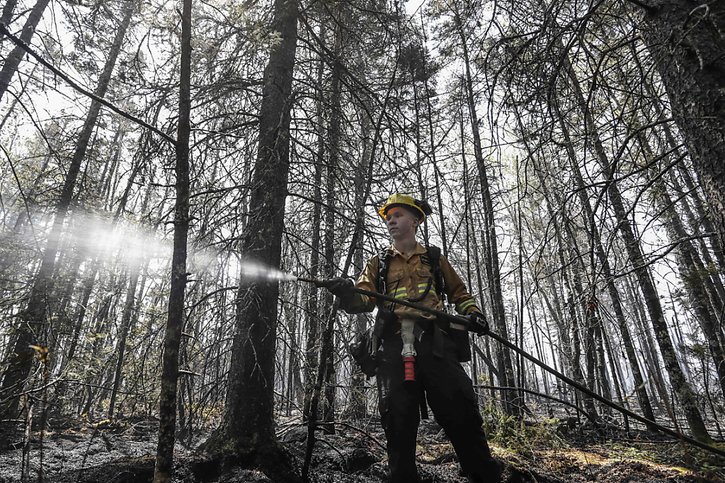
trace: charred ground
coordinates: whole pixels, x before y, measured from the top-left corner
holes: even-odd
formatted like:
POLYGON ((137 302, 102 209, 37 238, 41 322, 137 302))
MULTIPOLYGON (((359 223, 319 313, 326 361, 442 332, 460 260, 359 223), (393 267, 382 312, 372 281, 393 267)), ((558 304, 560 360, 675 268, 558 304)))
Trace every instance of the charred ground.
MULTIPOLYGON (((585 426, 562 432, 559 420, 500 425, 490 431, 493 453, 505 465, 504 482, 725 482, 725 462, 704 453, 651 434, 613 430, 595 430, 585 426)), ((22 481, 83 482, 143 482, 152 480, 158 423, 154 420, 128 419, 115 422, 105 421, 93 424, 81 421, 59 423, 41 439, 38 433, 31 434, 28 445, 20 441, 0 451, 0 482, 22 481)), ((338 425, 335 434, 320 433, 315 449, 310 480, 320 482, 387 482, 383 433, 377 421, 372 419, 362 423, 338 425)), ((206 435, 200 434, 191 444, 177 443, 175 482, 274 482, 259 469, 244 467, 234 463, 223 464, 196 450, 206 435)), ((439 426, 434 421, 423 421, 419 433, 418 462, 423 482, 465 482, 459 473, 455 454, 439 426)), ((293 419, 279 424, 278 437, 297 465, 301 466, 306 444, 306 428, 293 419)))

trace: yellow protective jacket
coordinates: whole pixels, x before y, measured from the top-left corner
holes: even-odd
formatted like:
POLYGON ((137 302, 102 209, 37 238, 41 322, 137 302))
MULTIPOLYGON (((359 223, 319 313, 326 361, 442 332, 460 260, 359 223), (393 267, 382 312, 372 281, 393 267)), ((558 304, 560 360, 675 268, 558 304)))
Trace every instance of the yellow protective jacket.
MULTIPOLYGON (((412 254, 405 256, 392 245, 386 250, 390 255, 387 278, 387 295, 400 299, 414 300, 424 293, 428 284, 431 283, 431 288, 424 298, 416 303, 439 310, 443 310, 443 302, 438 296, 433 278, 432 267, 422 261, 421 257, 427 254, 427 249, 418 242, 412 254)), ((441 254, 439 264, 444 280, 445 291, 449 302, 455 305, 456 310, 459 314, 466 315, 480 311, 473 296, 469 293, 463 282, 445 257, 441 254)), ((380 255, 374 255, 367 263, 356 283, 356 287, 369 291, 379 292, 377 285, 380 262, 380 255)), ((343 309, 350 313, 371 312, 374 308, 377 301, 365 295, 355 294, 355 296, 345 303, 343 309)), ((409 307, 396 304, 392 309, 399 318, 416 318, 433 319, 434 316, 409 307)), ((390 309, 393 303, 386 303, 386 307, 390 309)))

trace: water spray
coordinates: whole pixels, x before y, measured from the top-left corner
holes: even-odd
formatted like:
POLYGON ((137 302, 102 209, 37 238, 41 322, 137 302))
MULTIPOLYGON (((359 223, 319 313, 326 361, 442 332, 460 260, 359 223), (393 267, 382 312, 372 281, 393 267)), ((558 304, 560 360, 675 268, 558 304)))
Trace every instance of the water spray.
MULTIPOLYGON (((303 282, 310 283, 314 285, 319 288, 328 288, 333 282, 333 280, 326 280, 314 279, 302 277, 291 275, 297 281, 303 282)), ((356 290, 354 287, 352 290, 356 290)))
POLYGON ((298 279, 295 275, 275 268, 269 267, 253 261, 246 260, 241 262, 240 267, 240 276, 246 280, 288 281, 294 281, 298 279))

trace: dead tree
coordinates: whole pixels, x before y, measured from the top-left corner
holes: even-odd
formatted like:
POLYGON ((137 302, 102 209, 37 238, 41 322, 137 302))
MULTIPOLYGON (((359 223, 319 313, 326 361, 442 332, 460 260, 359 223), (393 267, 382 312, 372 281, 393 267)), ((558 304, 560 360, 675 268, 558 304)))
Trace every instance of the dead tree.
POLYGON ((725 52, 725 1, 703 2, 689 0, 647 0, 636 3, 644 9, 641 31, 667 91, 675 121, 684 136, 688 151, 705 192, 710 209, 709 213, 719 233, 721 245, 725 242, 725 138, 725 60, 723 56, 725 52))
POLYGON ((164 340, 159 408, 159 433, 154 474, 154 483, 170 482, 173 475, 173 454, 175 439, 177 408, 177 395, 179 364, 179 350, 184 320, 185 296, 187 281, 187 245, 189 226, 190 185, 189 168, 189 153, 191 97, 191 58, 192 0, 183 0, 181 20, 180 80, 179 91, 179 115, 176 140, 174 228, 170 291, 168 305, 168 312, 164 340))
MULTIPOLYGON (((277 445, 274 429, 274 380, 279 286, 277 282, 240 280, 236 303, 235 334, 233 339, 226 405, 222 425, 207 443, 207 450, 234 458, 242 458, 249 464, 255 464, 279 479, 295 480, 287 458, 277 445)), ((275 0, 272 27, 279 35, 279 41, 273 44, 263 76, 264 80, 259 118, 259 143, 252 181, 249 208, 249 221, 239 243, 239 248, 244 259, 255 261, 271 267, 279 267, 289 168, 290 122, 290 111, 292 103, 292 83, 297 41, 298 0, 275 0)))
MULTIPOLYGON (((15 74, 26 51, 22 46, 16 45, 6 58, 0 73, 0 101, 2 99, 9 86, 12 79, 15 74)), ((20 35, 20 39, 24 44, 29 45, 35 32, 37 26, 50 0, 38 0, 32 8, 20 35)), ((3 12, 3 24, 7 29, 7 21, 6 16, 11 19, 12 13, 11 4, 12 0, 5 5, 3 12)))

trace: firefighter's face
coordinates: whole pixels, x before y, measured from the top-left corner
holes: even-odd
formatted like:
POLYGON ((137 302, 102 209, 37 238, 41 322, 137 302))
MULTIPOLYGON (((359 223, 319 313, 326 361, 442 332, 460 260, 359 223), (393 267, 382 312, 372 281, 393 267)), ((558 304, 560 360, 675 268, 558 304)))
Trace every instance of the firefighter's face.
POLYGON ((412 234, 414 235, 417 227, 420 223, 418 218, 410 211, 401 207, 391 207, 386 214, 386 225, 390 234, 394 239, 403 238, 412 234))

